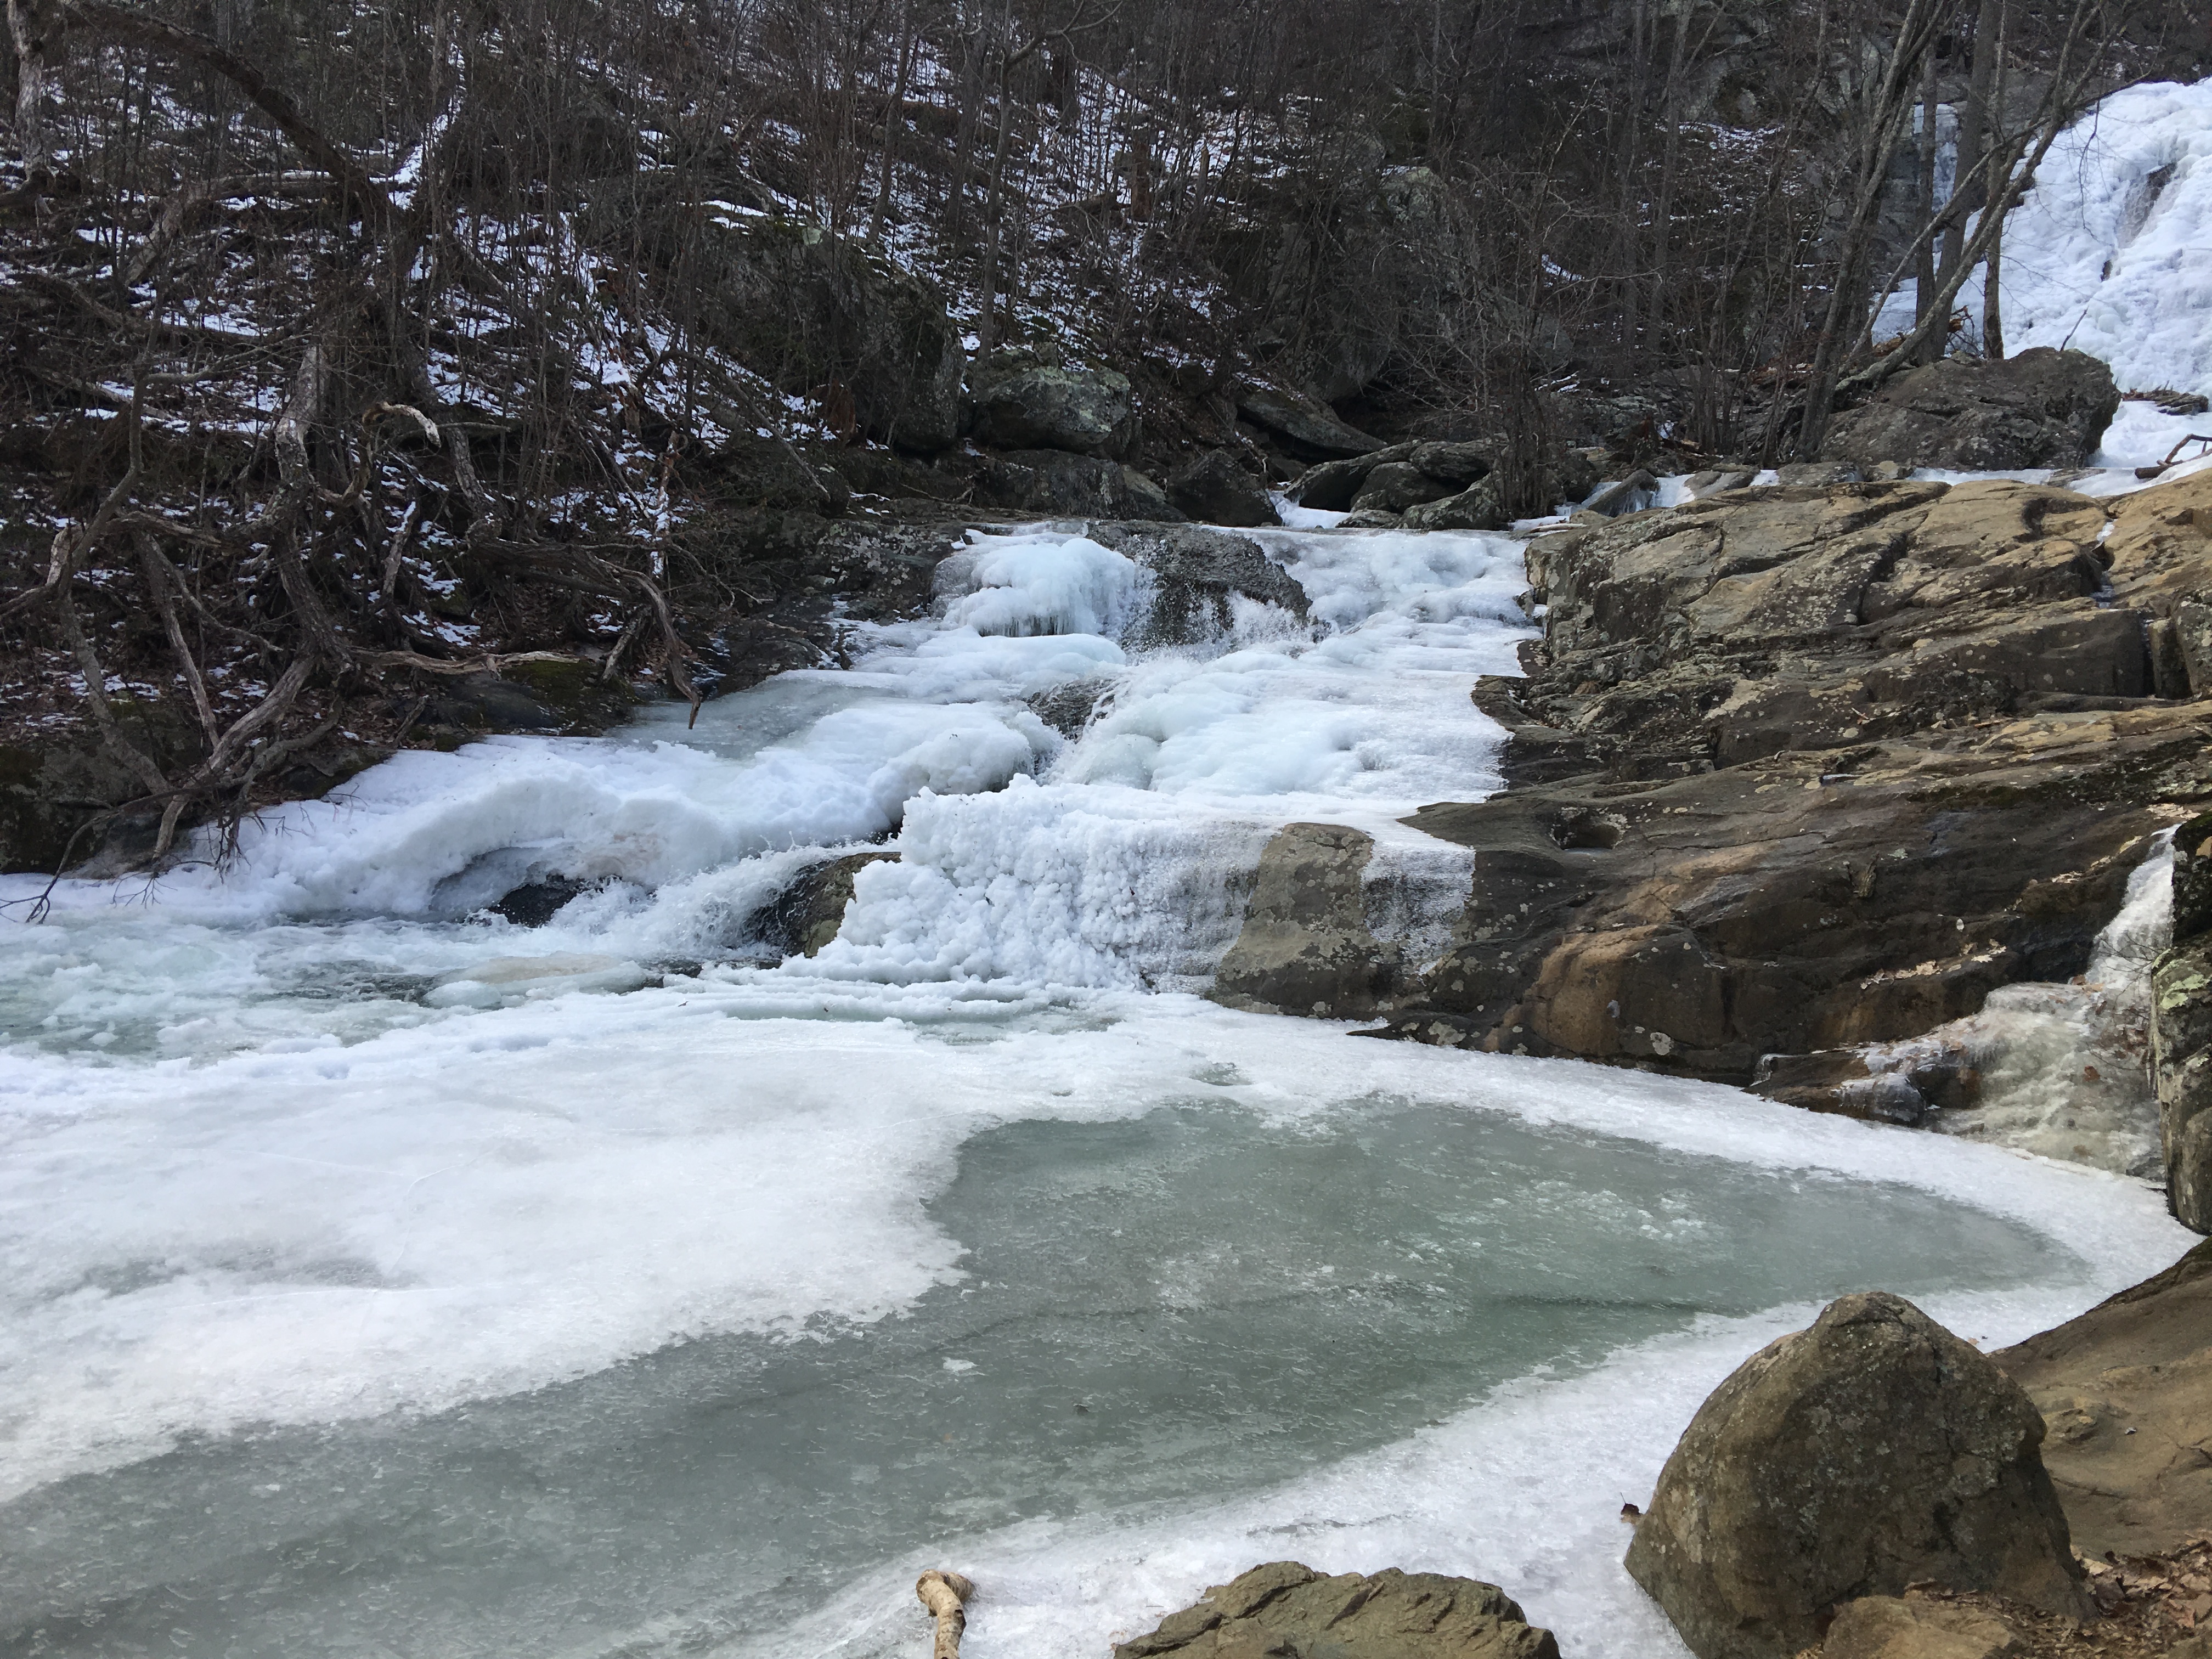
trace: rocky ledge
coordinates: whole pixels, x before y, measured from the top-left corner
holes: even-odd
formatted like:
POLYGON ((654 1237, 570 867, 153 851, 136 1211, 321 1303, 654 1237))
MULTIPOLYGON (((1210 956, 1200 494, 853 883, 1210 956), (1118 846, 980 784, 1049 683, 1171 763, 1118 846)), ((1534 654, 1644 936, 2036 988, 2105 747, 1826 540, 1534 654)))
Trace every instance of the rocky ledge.
MULTIPOLYGON (((1475 851, 1472 890, 1455 943, 1434 968, 1391 996, 1386 1034, 1434 1043, 1618 1061, 1748 1085, 1825 1109, 1865 1112, 1887 1097, 1846 1089, 1858 1045, 1905 1039, 1975 1011, 1997 986, 2077 975, 2156 834, 2212 801, 2212 473, 2105 502, 2033 483, 1895 482, 1742 489, 1539 538, 1529 544, 1530 604, 1545 633, 1522 648, 1527 678, 1486 678, 1474 701, 1508 727, 1507 790, 1486 802, 1428 806, 1408 822, 1475 851)), ((1376 1005, 1379 963, 1346 975, 1343 1015, 1376 1005)), ((1295 1012, 1320 1002, 1307 975, 1295 1012)), ((1265 988, 1245 983, 1241 1000, 1265 1006, 1265 988)), ((1932 1098, 1947 1079, 1917 1079, 1932 1098)))

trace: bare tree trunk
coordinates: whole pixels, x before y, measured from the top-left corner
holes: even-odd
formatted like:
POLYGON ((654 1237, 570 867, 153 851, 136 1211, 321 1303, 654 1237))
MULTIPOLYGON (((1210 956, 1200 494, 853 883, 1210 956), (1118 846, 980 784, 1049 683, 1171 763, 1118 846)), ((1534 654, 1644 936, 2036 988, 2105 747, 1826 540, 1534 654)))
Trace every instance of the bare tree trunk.
POLYGON ((1910 0, 1883 76, 1867 109, 1855 185, 1856 196, 1843 240, 1835 277, 1808 380, 1796 451, 1802 459, 1814 459, 1825 439, 1844 359, 1863 329, 1869 279, 1869 270, 1885 179, 1901 139, 1924 64, 1946 9, 1946 0, 1910 0))
POLYGON ((15 113, 15 138, 26 173, 34 176, 49 169, 50 159, 44 112, 46 83, 46 45, 49 18, 34 0, 7 0, 8 24, 17 61, 17 92, 15 113))
MULTIPOLYGON (((1982 160, 1987 145, 1987 125, 1990 76, 1996 62, 1999 0, 1984 0, 1978 11, 1966 102, 1958 118, 1954 194, 1966 193, 1965 209, 1973 208, 1982 160)), ((1938 270, 1940 280, 1948 276, 1963 251, 1966 216, 1963 210, 1954 220, 1944 238, 1938 270)))
MULTIPOLYGON (((1996 215, 1985 258, 1984 300, 1982 347, 1985 359, 2002 362, 2005 356, 2001 305, 2002 218, 2016 193, 2014 190, 1985 210, 1996 215)), ((1984 119, 1994 134, 2003 137, 2007 90, 2004 59, 2007 27, 2006 0, 1984 0, 1996 9, 1998 20, 1990 80, 1989 106, 1984 119)))
POLYGON ((1011 100, 1012 47, 1012 7, 1009 2, 1003 24, 997 100, 998 133, 988 182, 985 241, 979 281, 981 314, 977 327, 979 359, 993 351, 997 338, 996 317, 999 258, 1006 216, 1004 179, 1014 118, 1011 100))
POLYGON ((1661 183, 1654 218, 1653 233, 1654 242, 1650 294, 1644 313, 1654 347, 1664 320, 1671 251, 1670 227, 1680 157, 1681 84, 1685 67, 1689 18, 1686 9, 1674 15, 1666 81, 1662 90, 1664 131, 1661 183))
POLYGON ((1626 362, 1632 364, 1640 360, 1640 284, 1638 270, 1642 246, 1643 205, 1638 187, 1642 167, 1641 142, 1644 101, 1648 89, 1652 28, 1649 0, 1636 0, 1632 13, 1632 65, 1629 90, 1621 112, 1627 128, 1621 144, 1619 215, 1616 233, 1616 287, 1620 297, 1620 342, 1626 362))
MULTIPOLYGON (((1918 163, 1918 207, 1923 226, 1932 221, 1936 210, 1936 191, 1937 147, 1937 68, 1934 52, 1929 53, 1923 71, 1918 163)), ((1936 245, 1932 239, 1923 240, 1916 258, 1916 323, 1924 319, 1933 299, 1937 282, 1936 245)))
POLYGON ((879 185, 869 233, 869 242, 878 246, 883 239, 894 181, 895 162, 895 136, 904 125, 904 108, 908 86, 916 52, 918 31, 914 27, 913 0, 906 0, 902 9, 900 54, 891 96, 884 118, 879 185))

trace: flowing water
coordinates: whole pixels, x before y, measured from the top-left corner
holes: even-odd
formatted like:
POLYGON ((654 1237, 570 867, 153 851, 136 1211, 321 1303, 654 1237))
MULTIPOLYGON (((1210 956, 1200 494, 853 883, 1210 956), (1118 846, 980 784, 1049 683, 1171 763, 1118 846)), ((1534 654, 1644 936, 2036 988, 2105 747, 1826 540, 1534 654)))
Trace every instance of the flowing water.
POLYGON ((1467 697, 1526 638, 1518 544, 1501 537, 1282 531, 1260 538, 1309 595, 1309 616, 1239 599, 1188 644, 1158 647, 1159 595, 1139 565, 1070 528, 984 537, 946 568, 936 617, 856 632, 852 670, 799 674, 599 740, 496 739, 449 755, 413 753, 247 827, 236 860, 131 885, 64 884, 44 921, 0 928, 0 1653, 489 1656, 914 1652, 924 1630, 908 1586, 919 1565, 956 1565, 983 1583, 968 1644, 974 1659, 1089 1656, 1253 1561, 1292 1553, 1333 1570, 1401 1564, 1498 1578, 1580 1655, 1679 1650, 1619 1571, 1620 1503, 1639 1500, 1697 1400, 1745 1352, 1844 1289, 1888 1286, 1991 1344, 2014 1339, 2166 1262, 2183 1240, 2140 1185, 1984 1146, 1795 1113, 1723 1088, 1586 1066, 1350 1040, 1342 1026, 1228 1012, 1194 996, 1235 934, 1252 862, 1274 827, 1317 818, 1373 833, 1370 913, 1417 961, 1445 939, 1468 856, 1398 823, 1415 805, 1494 789, 1498 735, 1467 697), (806 863, 864 848, 900 854, 863 868, 840 937, 787 962, 766 943, 768 908, 806 863), (556 913, 532 928, 487 908, 526 886, 556 913))

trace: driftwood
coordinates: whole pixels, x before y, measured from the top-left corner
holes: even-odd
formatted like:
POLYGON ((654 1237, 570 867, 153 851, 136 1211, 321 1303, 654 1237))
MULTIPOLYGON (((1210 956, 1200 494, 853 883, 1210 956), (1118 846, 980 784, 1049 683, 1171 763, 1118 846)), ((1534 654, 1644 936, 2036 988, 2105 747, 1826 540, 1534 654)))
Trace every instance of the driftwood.
POLYGON ((916 1583, 916 1595, 922 1604, 936 1619, 933 1659, 958 1659, 960 1640, 965 1626, 964 1603, 975 1595, 974 1583, 961 1574, 933 1569, 923 1573, 916 1583))

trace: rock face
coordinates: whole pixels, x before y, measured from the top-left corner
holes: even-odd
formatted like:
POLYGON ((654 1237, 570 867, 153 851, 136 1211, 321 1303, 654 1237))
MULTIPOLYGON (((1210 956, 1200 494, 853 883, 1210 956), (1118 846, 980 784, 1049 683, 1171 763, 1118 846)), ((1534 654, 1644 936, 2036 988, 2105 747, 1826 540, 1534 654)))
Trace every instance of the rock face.
POLYGON ((1264 487, 1224 451, 1205 451, 1170 474, 1164 482, 1168 498, 1183 516, 1200 523, 1238 527, 1279 525, 1281 519, 1264 487))
POLYGON ((2025 1389, 2049 1426, 2041 1453, 2077 1547, 2090 1556, 2160 1553, 2212 1531, 2212 1462, 2203 1449, 2212 1438, 2212 1242, 2197 1246, 2169 1269, 2056 1328, 1990 1357, 2025 1389))
POLYGON ((1192 1659, 1559 1659, 1552 1632, 1527 1624, 1521 1607, 1493 1583, 1436 1574, 1407 1574, 1391 1568, 1368 1577, 1353 1573, 1326 1577, 1297 1563, 1285 1561, 1255 1567, 1227 1584, 1211 1588, 1199 1603, 1167 1617, 1154 1632, 1115 1646, 1114 1659, 1152 1659, 1172 1654, 1192 1659))
POLYGON ((1152 606, 1134 643, 1141 647, 1183 644, 1216 636, 1232 624, 1237 596, 1274 605, 1303 620, 1309 603, 1304 589, 1253 540, 1207 527, 1102 524, 1091 526, 1091 538, 1145 567, 1155 580, 1152 606))
POLYGON ((1736 491, 1532 541, 1528 562, 1547 631, 1522 649, 1529 678, 1484 679, 1475 701, 1508 728, 1507 793, 1476 805, 1430 806, 1408 822, 1477 851, 1469 902, 1456 942, 1394 1016, 1391 1031, 1423 1041, 1621 1061, 1749 1083, 1763 1060, 1914 1036, 1978 1009, 1996 985, 2080 973, 2153 833, 2212 799, 2212 684, 2155 668, 2160 641, 2182 605, 2212 586, 2212 474, 2105 503, 2033 485, 1889 483, 1736 491))
POLYGON ((2036 347, 1998 363, 1950 358, 1899 374, 1886 384, 1869 402, 1836 417, 1821 453, 1823 459, 1867 467, 1883 461, 1963 471, 2083 466, 2094 453, 2119 404, 2118 390, 2106 363, 2084 353, 2036 347))
POLYGON ((2183 1224, 2198 1232, 2212 1233, 2212 813, 2206 812, 2178 827, 2174 837, 2173 945, 2153 967, 2151 1003, 2152 1077, 2160 1111, 2160 1137, 2167 1172, 2170 1207, 2183 1224))
POLYGON ((1861 1596, 1900 1595, 1910 1583, 1933 1579, 1954 1588, 1994 1591, 2048 1611, 2090 1615, 2063 1515, 2038 1455, 2044 1422, 2025 1393, 1990 1360, 1898 1297, 1874 1291, 1838 1299, 1808 1329, 1778 1340, 1746 1362, 1705 1402, 1668 1461, 1626 1557, 1629 1573, 1659 1601, 1698 1659, 1787 1659, 1818 1640, 1824 1614, 1861 1596))
POLYGON ((1377 941, 1365 922, 1361 874, 1372 855, 1373 839, 1363 831, 1331 824, 1292 823, 1278 831, 1262 852, 1248 915, 1237 939, 1221 963, 1208 998, 1230 1007, 1345 1018, 1369 1018, 1395 988, 1401 967, 1396 951, 1377 941))
POLYGON ((1091 456, 1121 458, 1130 453, 1137 431, 1130 381, 1119 373, 1109 369, 1076 368, 1002 359, 979 368, 972 377, 975 438, 984 444, 1011 451, 1051 449, 1091 456))

